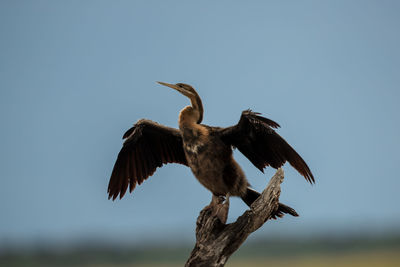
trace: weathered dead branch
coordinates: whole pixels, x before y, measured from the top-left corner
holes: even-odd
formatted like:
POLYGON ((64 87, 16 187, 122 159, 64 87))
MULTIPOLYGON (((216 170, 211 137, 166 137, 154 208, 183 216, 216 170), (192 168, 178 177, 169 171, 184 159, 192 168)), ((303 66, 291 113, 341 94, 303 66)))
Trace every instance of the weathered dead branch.
POLYGON ((268 185, 259 198, 252 204, 250 209, 244 212, 234 223, 226 224, 218 218, 226 219, 229 207, 229 197, 224 203, 221 199, 216 205, 211 205, 204 208, 201 212, 197 220, 196 233, 196 243, 185 266, 189 267, 198 266, 216 267, 224 266, 230 256, 237 250, 250 234, 260 228, 278 209, 280 192, 280 185, 283 181, 284 177, 284 172, 280 167, 271 179, 268 185))

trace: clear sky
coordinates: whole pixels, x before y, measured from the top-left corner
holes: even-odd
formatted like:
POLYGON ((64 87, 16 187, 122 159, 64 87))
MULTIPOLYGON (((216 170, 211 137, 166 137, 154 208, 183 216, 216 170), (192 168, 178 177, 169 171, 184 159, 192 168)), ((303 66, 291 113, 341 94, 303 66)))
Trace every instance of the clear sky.
MULTIPOLYGON (((178 113, 189 101, 171 89, 157 85, 155 81, 188 83, 194 86, 202 97, 205 110, 204 124, 230 126, 237 122, 243 109, 251 108, 278 122, 282 127, 278 132, 304 157, 314 173, 316 184, 311 186, 289 166, 285 166, 286 178, 282 186, 281 201, 295 208, 301 214, 299 218, 288 217, 266 224, 256 236, 297 234, 301 235, 353 233, 364 231, 376 234, 399 228, 400 220, 399 195, 400 138, 400 5, 398 1, 9 1, 0 1, 0 243, 52 241, 62 242, 86 238, 139 241, 172 238, 193 239, 195 223, 198 213, 210 200, 211 194, 199 184, 185 166, 167 164, 134 191, 116 202, 108 201, 106 191, 110 173, 122 143, 121 134, 140 118, 148 118, 169 126, 177 127, 178 113)), ((235 155, 255 189, 262 190, 274 172, 267 168, 265 176, 236 151, 235 155)), ((231 202, 230 221, 247 209, 239 199, 231 202)))

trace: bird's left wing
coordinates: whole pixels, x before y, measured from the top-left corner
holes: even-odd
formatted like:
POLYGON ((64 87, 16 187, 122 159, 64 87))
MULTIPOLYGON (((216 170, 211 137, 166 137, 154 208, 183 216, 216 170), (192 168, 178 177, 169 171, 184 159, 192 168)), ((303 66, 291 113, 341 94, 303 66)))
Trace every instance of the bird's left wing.
POLYGON ((182 138, 179 130, 161 125, 149 120, 140 120, 130 129, 124 134, 123 138, 126 139, 121 150, 118 155, 117 159, 112 172, 108 187, 109 198, 116 199, 118 196, 123 197, 129 185, 129 189, 131 193, 137 184, 140 184, 155 172, 156 168, 168 163, 178 163, 187 165, 187 163, 183 148, 182 138))
POLYGON ((311 183, 314 183, 314 178, 309 168, 306 163, 301 157, 280 135, 275 132, 272 128, 276 128, 280 127, 277 123, 269 119, 263 117, 258 113, 252 112, 251 110, 247 110, 242 113, 240 120, 237 125, 220 130, 221 138, 225 143, 234 146, 250 160, 256 167, 262 171, 266 166, 270 166, 274 168, 279 168, 287 161, 302 175, 311 183))

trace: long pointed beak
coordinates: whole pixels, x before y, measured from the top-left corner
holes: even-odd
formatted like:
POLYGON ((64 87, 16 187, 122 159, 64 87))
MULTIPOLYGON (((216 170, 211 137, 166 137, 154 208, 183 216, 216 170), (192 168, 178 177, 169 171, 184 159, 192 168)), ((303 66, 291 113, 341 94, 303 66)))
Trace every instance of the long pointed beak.
POLYGON ((158 83, 165 86, 178 90, 179 87, 174 84, 171 84, 163 82, 157 81, 157 83, 158 83))
POLYGON ((158 83, 165 86, 169 87, 176 90, 186 96, 190 98, 190 97, 194 95, 190 92, 174 84, 165 83, 163 82, 157 81, 157 83, 158 83))

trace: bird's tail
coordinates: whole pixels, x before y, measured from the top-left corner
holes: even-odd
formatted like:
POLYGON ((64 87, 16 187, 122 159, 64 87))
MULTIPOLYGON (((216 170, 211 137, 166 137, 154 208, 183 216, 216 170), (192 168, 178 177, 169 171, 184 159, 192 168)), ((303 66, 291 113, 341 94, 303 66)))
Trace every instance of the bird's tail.
MULTIPOLYGON (((285 204, 279 203, 278 209, 277 210, 272 216, 273 219, 276 219, 278 217, 283 217, 284 214, 289 214, 296 217, 299 216, 295 210, 285 204)), ((250 207, 253 202, 260 196, 260 193, 248 187, 245 195, 241 197, 244 202, 250 207)))

